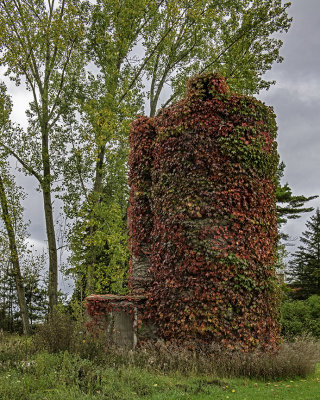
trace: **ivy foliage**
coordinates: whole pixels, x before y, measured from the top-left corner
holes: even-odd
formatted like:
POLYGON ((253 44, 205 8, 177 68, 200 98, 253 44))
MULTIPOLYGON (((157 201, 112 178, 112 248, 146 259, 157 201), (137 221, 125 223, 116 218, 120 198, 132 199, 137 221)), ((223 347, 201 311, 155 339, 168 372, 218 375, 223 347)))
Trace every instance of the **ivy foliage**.
POLYGON ((130 230, 131 250, 134 257, 144 253, 146 241, 151 243, 150 259, 153 282, 150 286, 144 318, 151 319, 158 328, 159 335, 168 340, 187 340, 216 341, 230 348, 238 347, 247 350, 257 347, 276 347, 279 339, 277 287, 274 268, 277 233, 275 186, 278 161, 275 118, 272 109, 255 99, 230 92, 223 77, 215 72, 191 78, 188 83, 186 97, 172 106, 163 110, 153 120, 142 116, 132 124, 130 164, 130 230))

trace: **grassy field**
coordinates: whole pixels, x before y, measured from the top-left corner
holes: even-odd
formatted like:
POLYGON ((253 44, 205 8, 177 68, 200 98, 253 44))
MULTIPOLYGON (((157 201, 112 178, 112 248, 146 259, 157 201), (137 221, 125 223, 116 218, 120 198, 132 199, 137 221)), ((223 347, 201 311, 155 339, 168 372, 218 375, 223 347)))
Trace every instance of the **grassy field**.
POLYGON ((221 378, 207 374, 182 374, 178 372, 163 373, 131 365, 118 365, 115 359, 108 358, 104 362, 89 359, 77 354, 72 354, 66 351, 55 354, 50 354, 44 351, 35 351, 28 341, 24 342, 17 339, 0 342, 0 400, 7 400, 108 400, 132 400, 136 399, 165 400, 177 400, 181 399, 200 400, 218 400, 222 399, 247 400, 281 399, 292 400, 320 400, 320 363, 314 375, 303 378, 293 378, 285 380, 266 381, 243 378, 221 378))
POLYGON ((33 360, 26 362, 18 362, 15 367, 6 369, 2 368, 0 376, 0 400, 81 400, 90 399, 94 400, 111 399, 117 400, 144 399, 157 400, 161 399, 170 400, 186 399, 195 400, 216 399, 253 400, 274 399, 303 400, 313 400, 320 399, 320 367, 315 375, 304 379, 297 379, 282 381, 265 382, 247 379, 219 379, 208 376, 192 376, 184 377, 178 374, 167 375, 151 373, 138 368, 115 368, 96 366, 87 360, 81 360, 79 369, 79 359, 68 354, 52 355, 41 353, 35 356, 33 360))

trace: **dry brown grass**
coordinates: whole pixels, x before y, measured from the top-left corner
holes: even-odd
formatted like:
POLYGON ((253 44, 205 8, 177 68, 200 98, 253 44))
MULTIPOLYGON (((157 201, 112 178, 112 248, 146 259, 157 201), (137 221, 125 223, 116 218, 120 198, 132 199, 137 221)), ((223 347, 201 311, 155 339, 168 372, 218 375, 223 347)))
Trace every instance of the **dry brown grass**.
POLYGON ((36 349, 55 353, 67 350, 72 353, 77 353, 81 357, 97 361, 98 363, 114 367, 127 366, 137 367, 157 372, 179 372, 185 375, 192 374, 208 374, 223 377, 248 377, 262 379, 283 379, 297 376, 304 377, 313 373, 317 362, 320 362, 320 342, 314 339, 306 337, 299 338, 292 342, 283 342, 277 352, 265 352, 257 350, 253 352, 246 353, 239 351, 230 351, 216 345, 207 346, 201 349, 196 349, 194 345, 188 346, 166 343, 162 341, 150 342, 130 351, 116 347, 109 342, 104 334, 98 338, 86 334, 79 324, 73 320, 67 315, 57 312, 51 319, 40 327, 34 337, 33 342, 36 349))
POLYGON ((168 372, 178 371, 184 374, 207 374, 225 377, 248 377, 262 379, 283 379, 297 376, 304 377, 311 374, 315 371, 316 363, 320 361, 320 342, 309 338, 300 338, 293 342, 283 342, 277 352, 264 352, 257 350, 253 352, 246 353, 239 351, 229 351, 216 345, 212 345, 204 351, 191 350, 186 347, 160 342, 149 344, 133 352, 131 356, 133 364, 157 371, 168 372))

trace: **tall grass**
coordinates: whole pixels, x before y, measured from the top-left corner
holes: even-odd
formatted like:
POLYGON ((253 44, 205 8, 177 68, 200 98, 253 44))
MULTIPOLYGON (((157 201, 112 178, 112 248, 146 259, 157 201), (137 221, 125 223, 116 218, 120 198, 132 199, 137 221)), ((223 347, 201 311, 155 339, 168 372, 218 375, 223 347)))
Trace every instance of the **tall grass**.
POLYGON ((307 337, 299 338, 291 342, 283 342, 277 352, 263 352, 258 350, 248 353, 227 350, 214 344, 196 350, 193 346, 184 346, 161 341, 145 343, 134 350, 129 350, 118 348, 108 341, 106 336, 95 337, 91 336, 84 331, 81 325, 62 313, 57 313, 41 327, 32 339, 32 346, 37 350, 43 350, 52 353, 58 353, 64 351, 75 354, 82 359, 93 360, 98 364, 116 368, 124 366, 144 369, 150 372, 160 372, 164 373, 177 372, 184 374, 203 374, 224 377, 248 377, 262 379, 283 379, 293 377, 305 377, 313 373, 317 362, 320 362, 320 341, 307 337))

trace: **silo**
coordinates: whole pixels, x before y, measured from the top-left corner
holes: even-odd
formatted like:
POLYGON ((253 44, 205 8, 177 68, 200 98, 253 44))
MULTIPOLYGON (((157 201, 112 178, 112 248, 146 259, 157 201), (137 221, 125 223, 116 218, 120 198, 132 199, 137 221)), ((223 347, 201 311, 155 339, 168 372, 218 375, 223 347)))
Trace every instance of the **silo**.
POLYGON ((133 124, 131 136, 130 175, 131 190, 130 225, 131 246, 133 253, 133 266, 131 274, 137 291, 141 263, 145 265, 144 282, 140 288, 147 298, 141 315, 142 320, 151 322, 156 326, 158 335, 167 340, 217 342, 229 348, 275 347, 279 340, 277 286, 274 267, 277 235, 275 199, 275 187, 278 162, 275 119, 272 109, 254 98, 230 92, 223 77, 213 73, 194 77, 189 81, 185 98, 168 108, 164 109, 154 118, 141 117, 133 124))

